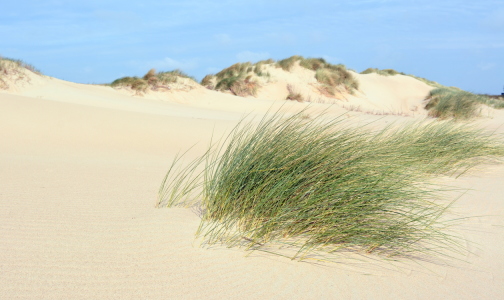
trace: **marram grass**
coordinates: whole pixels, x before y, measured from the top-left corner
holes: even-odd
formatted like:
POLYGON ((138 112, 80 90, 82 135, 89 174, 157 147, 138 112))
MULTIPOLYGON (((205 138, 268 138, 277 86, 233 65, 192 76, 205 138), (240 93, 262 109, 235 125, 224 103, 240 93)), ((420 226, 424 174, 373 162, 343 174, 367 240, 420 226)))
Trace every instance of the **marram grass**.
POLYGON ((430 91, 427 104, 426 104, 425 109, 427 109, 430 116, 442 119, 447 119, 451 118, 459 120, 465 120, 470 119, 479 115, 479 109, 482 104, 498 109, 502 109, 504 105, 501 101, 496 100, 484 95, 479 95, 475 94, 455 88, 449 88, 445 87, 443 88, 438 88, 430 91))
POLYGON ((321 117, 310 119, 302 118, 302 113, 289 117, 278 114, 263 119, 258 125, 243 122, 237 126, 220 146, 210 147, 206 153, 186 166, 177 169, 180 157, 174 161, 162 184, 159 193, 158 206, 197 205, 202 209, 202 221, 197 234, 208 244, 224 244, 228 246, 244 246, 249 249, 269 251, 271 245, 288 245, 297 250, 290 257, 294 259, 302 259, 311 254, 348 250, 392 256, 406 256, 419 254, 440 255, 461 249, 457 239, 444 230, 450 223, 443 216, 449 205, 439 200, 443 188, 433 184, 435 177, 444 174, 459 174, 484 159, 504 155, 504 145, 492 134, 451 122, 416 123, 398 128, 390 127, 377 132, 345 125, 341 119, 326 121, 321 117))

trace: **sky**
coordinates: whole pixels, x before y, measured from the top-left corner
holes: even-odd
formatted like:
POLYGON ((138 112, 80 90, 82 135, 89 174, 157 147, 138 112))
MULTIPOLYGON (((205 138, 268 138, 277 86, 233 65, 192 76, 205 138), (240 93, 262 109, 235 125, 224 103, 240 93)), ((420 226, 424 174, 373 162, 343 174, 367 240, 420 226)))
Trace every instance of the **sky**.
POLYGON ((133 1, 127 0, 113 1, 2 0, 0 7, 0 56, 22 60, 33 65, 46 75, 79 83, 107 83, 124 76, 142 76, 151 68, 161 71, 180 69, 199 80, 208 74, 215 73, 237 62, 256 61, 271 58, 278 60, 297 55, 308 57, 321 57, 334 64, 344 63, 348 68, 360 72, 370 67, 383 69, 390 68, 477 93, 500 94, 504 86, 504 0, 457 1, 453 0, 355 0, 351 1, 323 0, 298 1, 294 0, 261 0, 245 1, 237 0, 133 1))

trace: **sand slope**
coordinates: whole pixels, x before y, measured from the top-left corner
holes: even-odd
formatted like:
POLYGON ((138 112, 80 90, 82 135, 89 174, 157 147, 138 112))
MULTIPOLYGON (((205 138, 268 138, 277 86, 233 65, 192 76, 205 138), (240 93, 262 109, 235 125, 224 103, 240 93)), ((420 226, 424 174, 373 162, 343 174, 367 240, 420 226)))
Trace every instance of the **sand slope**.
MULTIPOLYGON (((154 94, 135 98, 107 87, 83 85, 47 78, 38 78, 14 91, 0 91, 0 249, 0 299, 234 299, 497 299, 504 298, 504 245, 504 165, 491 166, 449 183, 472 189, 457 202, 456 209, 462 214, 487 215, 466 221, 462 234, 477 245, 468 244, 473 253, 464 258, 469 262, 450 265, 404 262, 398 268, 382 261, 354 262, 324 265, 294 262, 283 258, 256 253, 248 257, 239 249, 200 249, 193 236, 199 222, 197 213, 184 209, 158 209, 154 207, 158 186, 176 152, 196 144, 193 155, 203 152, 212 132, 218 136, 230 129, 247 112, 260 115, 272 107, 271 101, 240 98, 204 90, 185 92, 179 95, 154 94)), ((500 115, 484 124, 496 129, 504 120, 500 115)), ((298 111, 304 104, 291 103, 282 110, 298 111)), ((361 121, 376 117, 354 113, 353 117, 361 121)), ((329 108, 330 115, 342 114, 341 109, 329 108)), ((397 120, 398 116, 385 116, 381 122, 397 120)), ((373 78, 369 76, 369 91, 375 88, 373 78)), ((320 103, 313 108, 328 108, 320 103)), ((375 99, 376 94, 369 92, 368 97, 375 99)))

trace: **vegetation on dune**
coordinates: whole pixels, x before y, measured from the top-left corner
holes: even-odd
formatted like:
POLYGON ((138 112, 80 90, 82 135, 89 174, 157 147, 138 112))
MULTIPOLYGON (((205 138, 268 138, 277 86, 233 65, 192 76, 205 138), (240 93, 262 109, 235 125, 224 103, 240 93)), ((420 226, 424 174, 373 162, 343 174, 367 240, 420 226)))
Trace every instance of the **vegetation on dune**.
POLYGON ((481 95, 477 95, 479 100, 481 103, 496 109, 500 109, 504 108, 504 97, 497 96, 481 95))
POLYGON ((232 77, 223 79, 217 84, 215 89, 222 91, 227 90, 238 96, 248 96, 250 95, 255 96, 257 92, 258 87, 258 83, 252 80, 252 76, 249 75, 243 79, 240 77, 232 77))
POLYGON ((504 101, 502 101, 482 95, 478 95, 454 88, 438 88, 431 91, 427 99, 427 103, 425 107, 430 116, 442 119, 454 118, 460 120, 466 120, 479 115, 479 109, 482 104, 499 109, 504 107, 504 101))
POLYGON ((25 79, 25 74, 23 70, 28 70, 39 75, 42 75, 42 73, 32 65, 28 64, 21 60, 13 59, 0 56, 0 89, 7 89, 9 86, 5 78, 9 76, 13 76, 14 81, 25 79))
POLYGON ((264 77, 262 76, 268 77, 271 75, 267 72, 264 72, 264 68, 262 67, 265 65, 270 65, 275 63, 276 62, 272 59, 266 59, 268 60, 264 60, 260 61, 255 64, 254 65, 254 72, 257 76, 264 77))
POLYGON ((214 89, 215 87, 215 75, 211 74, 208 74, 210 75, 206 75, 201 81, 200 84, 208 89, 214 89))
POLYGON ((374 73, 385 76, 391 76, 399 74, 403 75, 407 75, 401 72, 401 73, 393 69, 384 69, 382 70, 374 68, 369 68, 359 73, 362 74, 367 74, 374 73))
POLYGON ((261 61, 255 64, 249 62, 243 63, 237 63, 225 69, 214 75, 206 75, 201 82, 202 85, 210 89, 221 91, 228 91, 237 96, 243 96, 256 95, 259 84, 255 78, 256 77, 270 77, 269 73, 264 72, 263 65, 273 63, 272 59, 271 60, 261 61))
POLYGON ((334 66, 334 68, 321 68, 316 70, 315 78, 323 85, 323 91, 334 97, 339 86, 344 86, 346 90, 352 94, 358 89, 358 81, 346 70, 344 66, 334 66))
POLYGON ((302 102, 304 101, 304 97, 301 94, 301 93, 295 91, 293 86, 289 84, 287 86, 288 93, 289 92, 286 98, 286 100, 292 100, 300 102, 302 102))
MULTIPOLYGON (((408 74, 405 76, 409 76, 414 78, 418 80, 423 82, 428 85, 437 88, 447 88, 446 86, 443 85, 437 82, 429 80, 425 78, 416 76, 414 75, 408 74)), ((458 89, 455 87, 447 87, 449 88, 456 89, 458 89)))
POLYGON ((359 73, 362 74, 366 74, 375 73, 384 76, 386 76, 403 75, 412 77, 420 81, 424 82, 424 83, 433 87, 440 88, 446 88, 446 86, 440 84, 434 81, 428 80, 428 79, 409 74, 403 73, 404 72, 399 72, 393 69, 382 69, 382 70, 375 68, 369 68, 359 73))
POLYGON ((305 58, 301 56, 294 56, 277 62, 278 66, 289 72, 296 62, 299 61, 300 66, 316 72, 315 78, 316 78, 318 82, 322 84, 320 91, 329 96, 335 96, 336 92, 340 87, 344 87, 348 92, 352 94, 357 90, 359 86, 358 82, 346 68, 345 66, 341 64, 335 65, 328 63, 322 58, 305 58))
POLYGON ((37 69, 32 65, 24 62, 24 61, 16 59, 13 59, 5 57, 0 56, 0 74, 4 72, 4 74, 9 71, 9 63, 13 63, 15 67, 26 69, 32 72, 37 74, 42 75, 41 71, 37 69))
POLYGON ((292 57, 282 60, 276 62, 271 59, 263 61, 253 64, 249 62, 245 63, 237 63, 215 74, 205 76, 201 82, 202 85, 210 89, 221 91, 228 91, 239 96, 246 96, 250 95, 255 96, 259 85, 257 77, 268 77, 271 75, 263 69, 263 65, 274 65, 283 69, 289 72, 297 61, 303 67, 317 72, 316 78, 321 85, 320 91, 327 96, 335 96, 337 91, 342 88, 351 93, 358 89, 358 82, 346 68, 344 65, 333 65, 320 58, 305 58, 301 56, 292 56, 292 57))
POLYGON ((169 88, 167 85, 177 82, 178 78, 188 78, 196 82, 194 78, 186 74, 180 70, 176 70, 165 72, 161 72, 157 73, 155 69, 150 69, 142 78, 138 77, 124 77, 114 80, 109 86, 116 87, 128 87, 134 90, 138 93, 142 93, 147 91, 148 89, 169 88))
POLYGON ((429 183, 436 175, 462 172, 480 162, 482 158, 504 156, 504 145, 490 134, 451 122, 416 123, 399 129, 390 127, 378 132, 346 126, 340 119, 324 122, 322 118, 308 119, 301 113, 287 118, 279 114, 264 118, 257 127, 250 123, 239 124, 220 146, 211 147, 204 155, 184 167, 179 168, 180 157, 175 159, 159 190, 158 206, 199 205, 203 214, 198 234, 209 244, 222 243, 228 246, 243 246, 253 250, 262 250, 284 255, 270 247, 278 244, 291 247, 297 251, 291 258, 302 259, 313 254, 345 250, 386 255, 444 254, 460 250, 457 239, 444 231, 449 222, 441 220, 448 206, 437 203, 441 188, 429 183))
POLYGON ((477 95, 460 89, 455 87, 448 87, 421 77, 407 74, 390 69, 386 69, 382 70, 374 68, 369 68, 360 73, 363 74, 376 73, 385 76, 391 76, 399 74, 412 77, 427 84, 436 88, 431 91, 426 99, 427 102, 425 108, 428 112, 430 116, 442 119, 468 120, 479 115, 479 109, 482 104, 498 109, 504 108, 504 102, 496 97, 491 97, 487 95, 477 95))
POLYGON ((288 58, 278 61, 276 64, 284 70, 286 71, 290 71, 297 61, 299 61, 305 59, 301 56, 295 55, 288 58))

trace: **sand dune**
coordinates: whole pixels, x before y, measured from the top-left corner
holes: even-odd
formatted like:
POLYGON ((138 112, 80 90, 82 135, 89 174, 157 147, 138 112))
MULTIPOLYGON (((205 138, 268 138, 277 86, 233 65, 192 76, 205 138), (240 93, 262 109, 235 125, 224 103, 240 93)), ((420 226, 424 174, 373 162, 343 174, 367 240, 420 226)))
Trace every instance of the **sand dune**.
POLYGON ((303 102, 334 104, 345 109, 383 115, 387 114, 406 115, 426 115, 423 102, 429 92, 434 88, 417 79, 405 75, 385 76, 374 73, 368 74, 359 74, 353 71, 348 71, 359 83, 359 89, 353 94, 341 87, 334 96, 321 92, 322 85, 315 77, 316 72, 301 66, 298 60, 288 71, 281 68, 273 62, 260 64, 261 76, 251 71, 246 74, 252 82, 257 82, 257 92, 253 97, 260 99, 279 100, 285 100, 290 92, 300 94, 303 102))
MULTIPOLYGON (((260 116, 272 108, 294 113, 308 104, 302 103, 243 98, 202 89, 188 91, 154 92, 139 97, 104 86, 84 85, 30 74, 31 80, 0 92, 0 272, 0 299, 146 299, 176 298, 195 299, 269 298, 280 299, 504 299, 504 185, 504 165, 487 166, 458 179, 446 179, 449 184, 471 189, 458 200, 454 209, 463 216, 481 216, 467 220, 459 231, 468 241, 468 248, 473 252, 464 258, 467 262, 454 262, 450 265, 411 261, 392 263, 370 257, 357 261, 349 259, 337 264, 320 264, 296 262, 280 257, 257 253, 247 256, 241 249, 201 248, 193 237, 200 220, 196 212, 186 209, 155 209, 158 186, 175 154, 195 144, 191 157, 204 151, 212 135, 220 136, 231 128, 247 113, 260 116)), ((357 76, 362 84, 361 102, 372 108, 407 111, 418 105, 418 96, 429 90, 408 78, 383 78, 372 74, 357 76)), ((329 114, 335 116, 346 113, 356 123, 378 119, 382 123, 413 119, 394 115, 378 116, 346 111, 340 107, 314 103, 310 106, 315 110, 327 109, 329 114)), ((504 117, 497 113, 494 119, 481 119, 480 125, 503 132, 504 117)))

